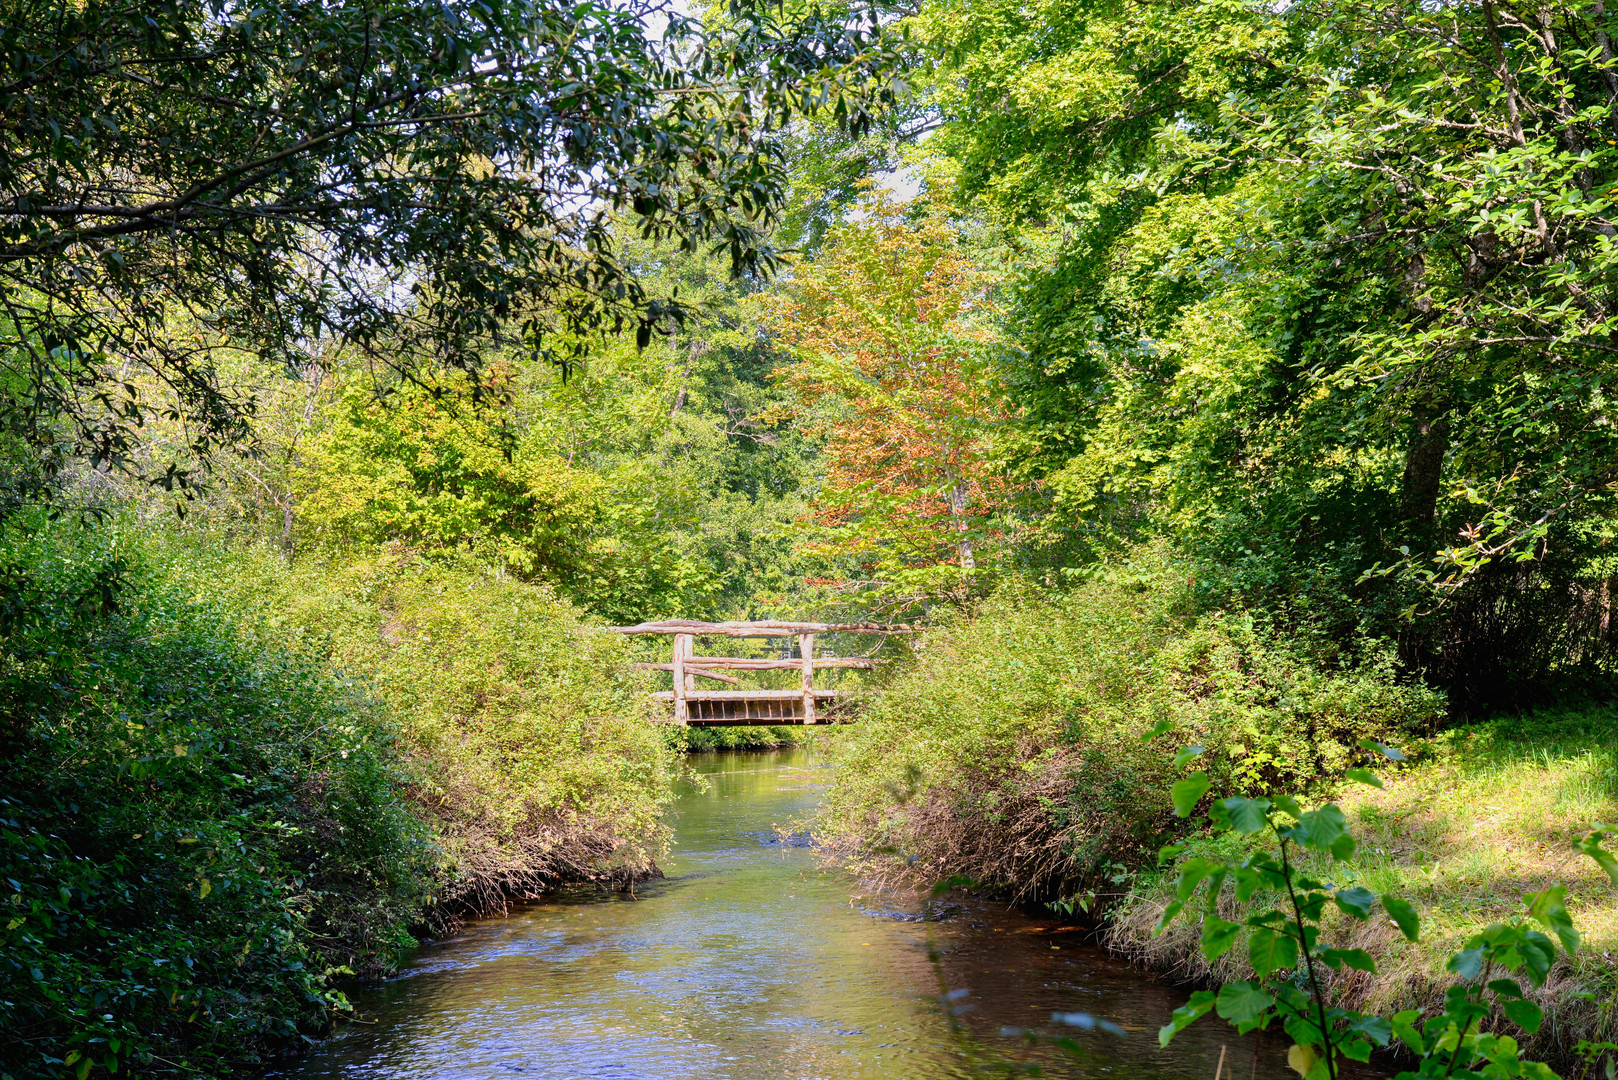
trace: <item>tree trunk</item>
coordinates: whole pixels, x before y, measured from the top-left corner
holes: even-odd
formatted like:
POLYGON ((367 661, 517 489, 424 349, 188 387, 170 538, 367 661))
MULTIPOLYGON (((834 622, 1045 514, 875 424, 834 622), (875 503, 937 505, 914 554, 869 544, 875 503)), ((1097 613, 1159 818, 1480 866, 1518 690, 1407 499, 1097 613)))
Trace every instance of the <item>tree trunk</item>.
POLYGON ((948 489, 947 496, 951 514, 951 526, 957 534, 956 544, 959 564, 963 570, 970 571, 975 570, 975 559, 969 535, 969 525, 965 517, 967 502, 967 491, 965 483, 957 482, 948 489))
POLYGON ((1406 454, 1401 497, 1400 515, 1417 539, 1425 541, 1431 537, 1436 524, 1436 507, 1440 489, 1442 469, 1448 443, 1448 417, 1441 416, 1419 416, 1406 454))

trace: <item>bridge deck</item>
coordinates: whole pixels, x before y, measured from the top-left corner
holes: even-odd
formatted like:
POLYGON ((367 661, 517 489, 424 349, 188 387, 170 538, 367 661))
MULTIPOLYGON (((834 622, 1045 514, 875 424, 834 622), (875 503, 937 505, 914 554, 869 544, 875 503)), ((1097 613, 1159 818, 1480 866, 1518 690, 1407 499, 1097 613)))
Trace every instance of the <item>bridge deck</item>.
POLYGON ((613 628, 616 632, 635 635, 656 634, 674 637, 672 662, 636 666, 671 672, 673 690, 653 692, 654 699, 672 702, 672 723, 695 726, 764 725, 834 723, 852 720, 846 697, 835 690, 814 687, 814 671, 823 668, 870 669, 877 661, 862 657, 814 657, 814 638, 817 633, 893 634, 914 632, 915 627, 864 623, 852 624, 766 622, 704 623, 680 620, 613 628), (797 637, 799 658, 785 659, 695 656, 694 637, 709 635, 736 637, 797 637), (794 689, 742 688, 740 679, 726 671, 794 670, 801 672, 801 685, 794 689), (739 688, 723 690, 696 689, 697 678, 726 682, 739 688))

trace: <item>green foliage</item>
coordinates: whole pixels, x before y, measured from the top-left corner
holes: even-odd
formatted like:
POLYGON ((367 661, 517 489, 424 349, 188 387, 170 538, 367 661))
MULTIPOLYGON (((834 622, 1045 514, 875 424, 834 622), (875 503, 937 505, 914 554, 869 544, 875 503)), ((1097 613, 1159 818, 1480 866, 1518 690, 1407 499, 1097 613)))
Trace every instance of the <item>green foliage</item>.
POLYGON ((500 909, 512 895, 537 895, 562 880, 599 879, 620 884, 651 871, 668 838, 661 811, 672 796, 674 758, 656 724, 648 675, 631 670, 627 639, 584 624, 576 610, 545 587, 524 583, 472 562, 458 567, 382 549, 369 559, 338 561, 312 555, 287 566, 268 549, 235 553, 234 587, 278 632, 324 645, 333 663, 366 682, 395 718, 415 772, 412 795, 433 821, 443 858, 436 922, 451 923, 461 915, 500 909))
MULTIPOLYGON (((655 617, 736 617, 754 607, 787 604, 802 588, 802 569, 791 548, 790 521, 802 511, 802 488, 812 480, 813 449, 803 435, 777 415, 784 393, 771 379, 777 359, 742 325, 737 292, 714 261, 639 246, 641 273, 708 309, 708 319, 640 350, 621 338, 597 342, 591 359, 567 376, 512 349, 487 363, 486 400, 480 409, 407 383, 380 399, 367 378, 356 372, 315 415, 312 434, 289 429, 283 438, 297 465, 277 489, 275 528, 290 514, 297 543, 351 553, 396 540, 431 558, 456 559, 468 551, 527 580, 546 581, 575 603, 614 623, 655 617)), ((246 499, 266 484, 245 475, 232 485, 246 499)))
POLYGON ((1146 532, 1161 532, 1198 557, 1210 602, 1242 601, 1346 640, 1365 629, 1400 638, 1404 659, 1467 705, 1491 705, 1550 675, 1611 673, 1600 598, 1612 573, 1614 431, 1608 421, 1614 268, 1609 219, 1617 156, 1603 124, 1614 78, 1612 13, 1598 5, 1533 11, 1499 3, 1440 9, 1410 1, 1271 7, 1206 0, 1147 3, 1035 3, 925 4, 914 25, 940 47, 931 90, 950 119, 937 139, 980 204, 1026 238, 1028 267, 1013 315, 1023 350, 1007 353, 1005 382, 1023 417, 1021 461, 1047 498, 1046 538, 1068 558, 1094 558, 1146 532))
MULTIPOLYGON (((688 311, 680 295, 650 289, 625 258, 603 206, 632 215, 638 232, 685 251, 724 250, 735 273, 768 271, 777 259, 767 238, 788 193, 780 138, 794 118, 821 112, 857 134, 894 94, 886 79, 895 57, 873 20, 840 8, 778 19, 778 10, 740 3, 711 27, 653 4, 576 5, 530 0, 461 8, 407 0, 370 8, 270 2, 242 11, 220 1, 129 0, 80 5, 28 0, 11 11, 0 78, 6 88, 0 186, 16 199, 0 230, 0 272, 8 301, 0 318, 0 370, 25 385, 2 403, 23 421, 4 425, 48 448, 60 437, 98 462, 128 465, 137 429, 150 417, 183 414, 189 450, 203 458, 248 434, 252 404, 216 381, 218 358, 242 348, 300 368, 325 339, 347 340, 392 368, 418 372, 425 357, 476 373, 486 337, 527 307, 519 332, 536 354, 565 356, 581 330, 633 327, 642 342, 688 311), (175 339, 165 324, 178 313, 206 314, 202 340, 175 339), (143 398, 128 375, 144 367, 162 395, 143 398)), ((149 476, 169 486, 187 480, 179 467, 149 476)))
POLYGON ((434 857, 425 826, 400 793, 405 774, 395 737, 373 697, 329 670, 322 652, 280 639, 226 598, 184 558, 174 558, 133 530, 52 523, 37 514, 14 520, 0 542, 0 821, 0 1073, 44 1077, 122 1071, 150 1075, 218 1073, 303 1033, 320 1032, 347 1003, 329 984, 332 973, 384 971, 413 940, 406 930, 427 903, 434 857))
MULTIPOLYGON (((1065 595, 1006 589, 967 614, 941 614, 916 644, 912 658, 884 681, 849 733, 828 804, 827 831, 874 854, 892 850, 916 857, 935 878, 958 873, 1033 895, 1068 896, 1112 885, 1113 865, 1139 866, 1176 826, 1161 806, 1177 779, 1161 756, 1142 745, 1139 736, 1169 723, 1199 741, 1198 753, 1212 777, 1253 795, 1315 783, 1355 766, 1359 739, 1395 740, 1432 725, 1441 713, 1441 698, 1427 689, 1401 684, 1385 649, 1322 656, 1242 615, 1196 615, 1185 602, 1186 570, 1154 549, 1143 549, 1131 563, 1107 568, 1065 595)), ((1175 802, 1195 803, 1211 781, 1179 781, 1175 802)))
MULTIPOLYGON (((1419 940, 1419 920, 1409 901, 1322 876, 1313 867, 1347 867, 1357 847, 1343 813, 1333 802, 1305 810, 1297 797, 1276 793, 1271 798, 1225 797, 1206 806, 1205 819, 1210 829, 1263 837, 1269 842, 1241 858, 1192 856, 1178 862, 1175 895, 1158 922, 1159 933, 1187 910, 1200 917, 1202 954, 1211 962, 1234 947, 1244 934, 1254 979, 1195 993, 1158 1034, 1163 1045, 1211 1010, 1243 1034, 1278 1023, 1292 1041, 1287 1063, 1306 1080, 1336 1080, 1344 1060, 1362 1062, 1397 1038, 1418 1064, 1398 1074, 1401 1080, 1438 1076, 1555 1078, 1547 1065, 1520 1060, 1516 1038, 1482 1026, 1496 1012, 1528 1036, 1536 1034, 1544 1020, 1542 1009, 1525 995, 1519 976, 1537 988, 1545 984, 1560 949, 1572 953, 1581 942, 1565 903, 1566 887, 1552 885, 1525 896, 1522 915, 1471 934, 1445 967, 1457 980, 1445 993, 1443 1010, 1424 1019, 1418 1009, 1381 1017, 1332 1004, 1322 983, 1323 969, 1377 972, 1376 960, 1362 949, 1333 948, 1323 937, 1321 918, 1328 904, 1351 919, 1365 923, 1379 904, 1410 943, 1419 940), (1240 922, 1226 921, 1228 898, 1240 908, 1240 922)), ((1612 856, 1601 846, 1615 831, 1599 826, 1574 840, 1574 849, 1592 856, 1611 873, 1612 856)), ((1189 818, 1211 784, 1205 772, 1186 779, 1198 790, 1196 799, 1175 798, 1175 815, 1189 818)), ((1368 738, 1361 748, 1374 757, 1396 757, 1368 738)), ((1171 861, 1180 851, 1169 846, 1160 857, 1171 861)))

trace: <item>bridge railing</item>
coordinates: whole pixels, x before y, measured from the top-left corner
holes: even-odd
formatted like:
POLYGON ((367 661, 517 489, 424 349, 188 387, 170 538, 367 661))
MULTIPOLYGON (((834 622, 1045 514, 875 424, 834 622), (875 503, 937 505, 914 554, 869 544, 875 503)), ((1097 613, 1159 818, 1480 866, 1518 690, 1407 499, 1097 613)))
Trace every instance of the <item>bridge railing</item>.
POLYGON ((701 622, 690 620, 671 620, 611 628, 625 635, 662 635, 674 638, 670 663, 638 664, 638 668, 671 672, 673 689, 653 694, 659 699, 672 701, 674 722, 683 725, 815 723, 833 721, 838 690, 815 687, 815 670, 828 668, 869 669, 881 661, 860 657, 814 657, 815 638, 818 634, 841 633, 884 635, 915 633, 920 628, 909 624, 779 622, 701 622), (695 637, 720 636, 743 638, 796 637, 799 656, 793 659, 695 656, 695 637), (796 689, 742 688, 741 680, 727 671, 799 670, 802 684, 796 689), (732 684, 735 690, 699 689, 695 681, 699 678, 732 684))

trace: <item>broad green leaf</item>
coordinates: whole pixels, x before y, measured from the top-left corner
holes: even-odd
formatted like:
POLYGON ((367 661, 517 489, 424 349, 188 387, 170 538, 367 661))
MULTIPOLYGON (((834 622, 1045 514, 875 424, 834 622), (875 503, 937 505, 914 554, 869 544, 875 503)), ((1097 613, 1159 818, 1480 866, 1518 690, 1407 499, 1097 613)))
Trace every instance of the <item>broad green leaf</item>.
POLYGON ((1158 1033, 1160 1046, 1167 1046, 1174 1036, 1212 1009, 1215 1004, 1217 995, 1212 991, 1199 991, 1192 994, 1186 1004, 1172 1012, 1170 1022, 1162 1027, 1158 1033))
POLYGON ((1161 935, 1184 908, 1184 901, 1175 900, 1167 904, 1154 929, 1154 935, 1161 935))
POLYGON ((1230 826, 1243 834, 1253 834, 1261 831, 1268 825, 1267 814, 1272 804, 1268 799, 1233 797, 1222 801, 1222 805, 1228 815, 1230 826))
POLYGON ((1206 751, 1202 745, 1188 745, 1178 750, 1173 759, 1172 768, 1177 771, 1183 767, 1191 760, 1201 755, 1206 751))
POLYGON ((1483 958, 1482 948, 1469 948, 1454 955, 1445 965, 1447 970, 1463 979, 1469 980, 1477 977, 1482 970, 1483 958))
POLYGON ((1346 771, 1344 775, 1348 779, 1380 789, 1385 787, 1383 781, 1368 770, 1361 768, 1353 768, 1346 771))
POLYGON ((1208 961, 1217 959, 1232 947, 1243 924, 1228 922, 1216 915, 1210 914, 1203 917, 1200 948, 1208 961))
POLYGON ((1369 953, 1361 949, 1341 949, 1329 948, 1322 951, 1321 956, 1322 962, 1334 970, 1340 970, 1345 966, 1351 969, 1373 973, 1377 970, 1375 962, 1369 953))
POLYGON ((1406 761, 1406 756, 1398 749, 1387 745, 1381 742, 1367 738, 1360 741, 1359 745, 1364 749, 1372 752, 1379 753, 1388 760, 1398 762, 1406 761))
POLYGON ((1425 1049, 1423 1034, 1415 1027, 1421 1016, 1421 1011, 1412 1009, 1399 1012, 1389 1019, 1392 1031, 1409 1050, 1420 1057, 1425 1049))
POLYGON ((1338 908, 1346 914, 1363 921, 1368 918, 1376 902, 1376 895, 1361 886, 1337 891, 1334 895, 1333 899, 1338 908))
POLYGON ((1172 720, 1166 719, 1161 719, 1146 732, 1141 737, 1141 741, 1148 742, 1166 733, 1172 729, 1174 725, 1172 720))
POLYGON ((1559 885, 1547 888, 1524 898, 1531 916, 1557 934, 1565 950, 1569 952, 1576 951, 1580 943, 1580 937, 1565 906, 1566 887, 1559 885))
POLYGON ((1519 998, 1524 996, 1521 987, 1514 979, 1494 979, 1487 984, 1488 988, 1497 995, 1503 998, 1519 998))
POLYGON ((1606 826, 1598 826, 1582 838, 1575 840, 1573 844, 1574 849, 1594 859, 1607 875, 1614 885, 1618 885, 1618 857, 1603 847, 1602 843, 1613 831, 1606 826))
POLYGON ((1298 954, 1296 940, 1289 935, 1264 927, 1254 930, 1249 942, 1249 960, 1255 972, 1261 978, 1267 978, 1273 971, 1289 969, 1296 965, 1298 954))
POLYGON ((1539 1006, 1533 1002, 1522 998, 1518 998, 1502 1002, 1502 1009, 1510 1020, 1530 1035, 1537 1033, 1543 1021, 1543 1013, 1539 1006))
POLYGON ((1385 894, 1380 898, 1384 909, 1396 924, 1407 940, 1414 942, 1419 939, 1419 918, 1414 908, 1406 901, 1390 894, 1385 894))
POLYGON ((1302 846, 1315 851, 1330 851, 1334 843, 1345 834, 1346 820, 1340 808, 1332 803, 1313 810, 1303 812, 1295 826, 1285 831, 1287 836, 1302 846))
POLYGON ((1379 1046, 1388 1046, 1393 1033, 1392 1024, 1388 1019, 1372 1016, 1359 1016, 1348 1025, 1346 1031, 1365 1035, 1379 1046))
POLYGON ((1181 865, 1176 885, 1176 895, 1179 900, 1189 900, 1203 880, 1209 876, 1215 865, 1199 857, 1193 857, 1186 860, 1181 865))
POLYGON ((1555 960, 1555 947, 1549 938, 1536 931, 1527 931, 1517 946, 1530 980, 1537 986, 1543 985, 1555 960))
POLYGON ((1171 794, 1176 816, 1183 818, 1189 816, 1211 786, 1206 774, 1199 772, 1187 778, 1179 781, 1172 785, 1171 794))
POLYGON ((1255 1024, 1275 1003, 1274 997, 1260 986, 1249 982, 1232 982, 1224 985, 1218 992, 1217 1012, 1220 1017, 1238 1025, 1255 1024))

